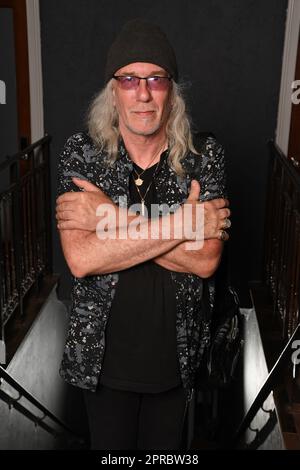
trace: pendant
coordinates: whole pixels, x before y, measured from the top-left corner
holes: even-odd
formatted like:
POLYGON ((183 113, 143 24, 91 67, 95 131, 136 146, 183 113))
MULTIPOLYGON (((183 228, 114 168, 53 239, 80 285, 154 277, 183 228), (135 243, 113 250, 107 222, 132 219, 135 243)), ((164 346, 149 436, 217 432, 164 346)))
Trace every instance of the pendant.
POLYGON ((135 183, 137 186, 141 186, 143 184, 143 180, 139 177, 140 178, 135 179, 135 183))
POLYGON ((141 203, 141 213, 143 217, 145 214, 145 207, 144 200, 142 200, 141 203))

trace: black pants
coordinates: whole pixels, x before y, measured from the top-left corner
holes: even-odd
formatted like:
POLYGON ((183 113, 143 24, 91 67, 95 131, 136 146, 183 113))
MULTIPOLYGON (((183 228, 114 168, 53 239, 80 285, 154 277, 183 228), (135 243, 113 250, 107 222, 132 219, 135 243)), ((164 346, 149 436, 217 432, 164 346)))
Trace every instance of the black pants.
POLYGON ((158 449, 171 449, 176 450, 180 449, 184 421, 187 402, 187 393, 181 386, 159 393, 139 393, 112 389, 99 384, 97 392, 85 391, 85 399, 90 426, 91 446, 92 450, 141 449, 145 450, 158 449))

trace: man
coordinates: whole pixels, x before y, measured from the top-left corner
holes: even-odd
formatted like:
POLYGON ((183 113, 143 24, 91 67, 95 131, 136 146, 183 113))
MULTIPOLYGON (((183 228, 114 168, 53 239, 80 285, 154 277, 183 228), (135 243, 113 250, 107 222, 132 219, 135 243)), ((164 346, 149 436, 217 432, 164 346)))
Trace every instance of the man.
POLYGON ((228 202, 225 198, 224 156, 222 146, 213 138, 206 139, 199 152, 194 147, 189 122, 177 82, 178 74, 175 54, 164 33, 156 26, 141 20, 133 20, 125 25, 109 50, 106 67, 105 86, 93 102, 89 112, 88 133, 79 133, 68 139, 60 158, 57 209, 58 226, 65 258, 73 275, 72 306, 69 332, 60 373, 70 384, 84 388, 91 433, 92 449, 180 449, 184 418, 187 405, 192 396, 196 372, 209 337, 209 326, 201 315, 202 279, 211 276, 219 264, 223 241, 229 238, 224 228, 230 227, 228 202), (97 229, 103 220, 103 207, 113 213, 113 231, 108 222, 100 235, 97 229), (198 208, 202 208, 204 245, 199 249, 199 241, 194 229, 200 221, 198 208), (128 236, 133 222, 149 236, 141 238, 128 236), (167 238, 162 226, 166 221, 170 230, 167 238), (179 237, 174 235, 177 228, 183 229, 179 237))

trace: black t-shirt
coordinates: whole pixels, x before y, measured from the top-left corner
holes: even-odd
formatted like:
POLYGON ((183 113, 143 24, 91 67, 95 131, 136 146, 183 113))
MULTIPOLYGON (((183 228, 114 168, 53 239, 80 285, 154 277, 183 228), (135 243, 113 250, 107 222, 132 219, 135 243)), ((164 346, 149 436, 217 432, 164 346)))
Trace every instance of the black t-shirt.
MULTIPOLYGON (((164 391, 181 384, 181 379, 176 344, 176 308, 175 295, 170 272, 150 260, 119 272, 119 280, 106 327, 106 339, 104 359, 99 382, 112 388, 143 393, 151 392, 155 393, 164 391)), ((152 182, 145 198, 145 203, 150 217, 150 204, 157 203, 156 192, 154 182, 157 164, 147 169, 141 176, 144 181, 139 188, 143 197, 150 182, 152 182)), ((130 176, 130 194, 132 203, 142 203, 134 182, 135 172, 130 176)), ((140 173, 143 169, 134 164, 134 168, 140 173)))

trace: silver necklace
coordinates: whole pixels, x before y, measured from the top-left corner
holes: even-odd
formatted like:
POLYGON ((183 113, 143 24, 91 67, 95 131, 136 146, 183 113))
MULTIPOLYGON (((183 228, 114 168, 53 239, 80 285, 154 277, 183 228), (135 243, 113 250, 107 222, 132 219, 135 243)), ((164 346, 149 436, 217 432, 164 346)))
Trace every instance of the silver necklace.
MULTIPOLYGON (((144 216, 145 214, 145 200, 148 192, 153 182, 153 179, 156 173, 160 163, 160 161, 159 161, 155 170, 152 176, 152 178, 144 194, 142 195, 139 188, 139 184, 137 184, 135 178, 134 180, 136 187, 137 190, 141 200, 141 215, 144 216)), ((146 169, 142 172, 146 171, 147 167, 146 169)))

